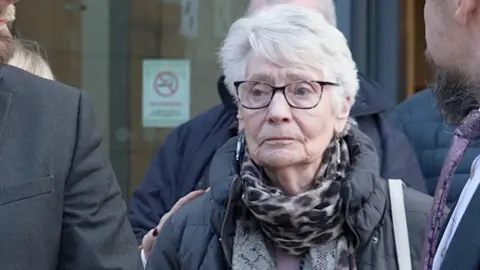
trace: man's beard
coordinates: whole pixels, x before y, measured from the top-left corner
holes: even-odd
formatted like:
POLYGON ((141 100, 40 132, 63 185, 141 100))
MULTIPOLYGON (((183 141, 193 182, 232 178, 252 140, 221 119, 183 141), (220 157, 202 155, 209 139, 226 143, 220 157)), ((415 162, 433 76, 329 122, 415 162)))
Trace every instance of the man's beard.
POLYGON ((427 54, 427 59, 433 68, 435 76, 434 77, 434 81, 431 87, 436 101, 436 105, 443 115, 444 117, 444 121, 449 124, 459 124, 461 121, 471 110, 479 107, 479 102, 476 97, 480 97, 480 78, 472 78, 468 75, 455 68, 437 66, 427 54))

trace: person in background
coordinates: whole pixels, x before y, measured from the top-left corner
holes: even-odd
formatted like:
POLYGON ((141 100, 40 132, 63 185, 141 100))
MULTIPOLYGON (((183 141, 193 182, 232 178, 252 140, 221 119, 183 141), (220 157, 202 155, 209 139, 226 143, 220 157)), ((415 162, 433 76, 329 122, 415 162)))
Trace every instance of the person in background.
POLYGON ((442 215, 452 178, 458 164, 466 150, 472 143, 480 139, 480 52, 478 44, 480 44, 480 0, 426 0, 424 9, 427 55, 434 69, 434 87, 432 87, 436 102, 446 122, 457 125, 449 151, 444 162, 435 193, 434 201, 425 244, 422 269, 427 270, 449 270, 453 269, 470 270, 476 270, 480 268, 480 236, 478 229, 480 222, 480 155, 471 164, 470 176, 462 191, 446 226, 442 226, 438 221, 442 215))
POLYGON ((1 234, 0 249, 1 269, 16 270, 32 269, 53 270, 58 269, 81 270, 138 270, 142 268, 139 250, 126 215, 126 207, 113 171, 100 145, 101 135, 95 126, 92 106, 89 96, 84 92, 51 80, 47 80, 7 64, 15 53, 15 43, 8 30, 7 23, 15 19, 15 10, 12 1, 0 0, 0 230, 1 234))
POLYGON ((50 80, 54 80, 53 74, 44 56, 43 50, 39 44, 33 41, 18 39, 14 39, 14 50, 13 55, 8 62, 8 64, 22 69, 41 77, 50 80))
MULTIPOLYGON (((417 158, 426 181, 429 194, 433 196, 439 175, 449 147, 456 125, 446 124, 440 112, 436 106, 431 87, 415 94, 397 106, 392 115, 393 119, 397 124, 397 128, 402 131, 407 137, 416 153, 417 158)), ((464 157, 460 162, 453 178, 451 190, 447 199, 447 205, 453 210, 463 188, 469 177, 471 165, 473 161, 480 153, 480 142, 476 142, 470 148, 466 150, 464 157)))
MULTIPOLYGON (((235 93, 227 89, 223 76, 219 79, 217 87, 222 103, 195 117, 186 123, 174 129, 159 149, 147 172, 144 180, 134 192, 130 203, 129 218, 138 242, 147 254, 151 249, 155 236, 162 225, 174 211, 192 199, 202 194, 204 189, 208 187, 207 175, 211 160, 216 151, 230 138, 238 134, 237 107, 234 101, 235 93)), ((383 97, 383 90, 378 84, 359 73, 360 87, 355 104, 350 112, 350 116, 355 119, 361 131, 365 133, 373 140, 375 149, 379 157, 378 161, 381 174, 385 179, 394 178, 403 179, 407 185, 421 192, 427 192, 425 183, 413 150, 404 134, 391 126, 387 114, 388 108, 383 97)), ((291 3, 310 8, 323 14, 331 25, 336 25, 335 7, 332 0, 251 0, 248 13, 252 13, 261 8, 280 3, 291 3)))
MULTIPOLYGON (((394 270, 398 268, 387 183, 380 175, 378 159, 373 142, 355 126, 349 116, 358 88, 357 71, 346 40, 340 31, 327 22, 322 14, 307 8, 291 4, 278 4, 238 20, 231 27, 219 53, 226 84, 239 104, 238 115, 244 126, 244 133, 230 140, 214 155, 209 171, 210 191, 180 209, 169 218, 160 232, 147 265, 147 270, 195 270, 199 269, 268 270, 394 270)), ((418 269, 427 217, 432 201, 430 196, 406 187, 403 191, 408 229, 413 269, 418 269)))

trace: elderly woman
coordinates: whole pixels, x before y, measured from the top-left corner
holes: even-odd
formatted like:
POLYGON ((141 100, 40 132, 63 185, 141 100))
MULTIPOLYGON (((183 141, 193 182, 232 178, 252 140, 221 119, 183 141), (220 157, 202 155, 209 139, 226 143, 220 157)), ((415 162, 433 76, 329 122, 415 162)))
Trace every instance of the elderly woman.
MULTIPOLYGON (((239 105, 238 116, 244 128, 244 134, 226 143, 213 158, 209 174, 211 190, 182 208, 167 221, 162 229, 148 262, 147 270, 218 270, 222 269, 245 270, 301 269, 306 270, 329 269, 398 270, 387 182, 379 177, 379 162, 372 143, 348 118, 358 87, 356 68, 344 36, 320 14, 295 5, 277 5, 234 22, 220 52, 220 56, 227 84, 239 105)), ((404 194, 413 269, 417 269, 431 200, 428 196, 406 188, 404 194)))

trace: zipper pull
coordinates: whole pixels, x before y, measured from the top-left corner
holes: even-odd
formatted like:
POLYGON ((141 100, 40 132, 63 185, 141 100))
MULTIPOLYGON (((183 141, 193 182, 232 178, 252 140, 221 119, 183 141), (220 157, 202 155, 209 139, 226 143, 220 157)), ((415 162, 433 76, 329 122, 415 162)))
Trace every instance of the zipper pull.
POLYGON ((241 182, 242 184, 241 177, 240 179, 239 175, 235 175, 233 179, 232 188, 232 193, 231 193, 233 201, 234 200, 236 200, 238 196, 242 193, 242 187, 241 182))
POLYGON ((242 153, 244 141, 244 137, 243 133, 238 136, 236 146, 236 153, 235 158, 238 164, 239 161, 240 163, 240 157, 242 153))

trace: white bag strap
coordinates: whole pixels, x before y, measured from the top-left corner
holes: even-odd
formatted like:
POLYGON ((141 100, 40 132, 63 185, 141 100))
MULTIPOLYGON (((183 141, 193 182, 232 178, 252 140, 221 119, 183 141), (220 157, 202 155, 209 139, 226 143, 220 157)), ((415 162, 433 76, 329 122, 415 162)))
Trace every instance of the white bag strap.
POLYGON ((399 270, 411 270, 412 268, 410 253, 410 249, 407 223, 404 200, 404 194, 403 190, 405 186, 402 180, 398 179, 389 179, 388 183, 389 189, 391 207, 392 213, 393 227, 396 251, 397 255, 397 259, 399 270))

